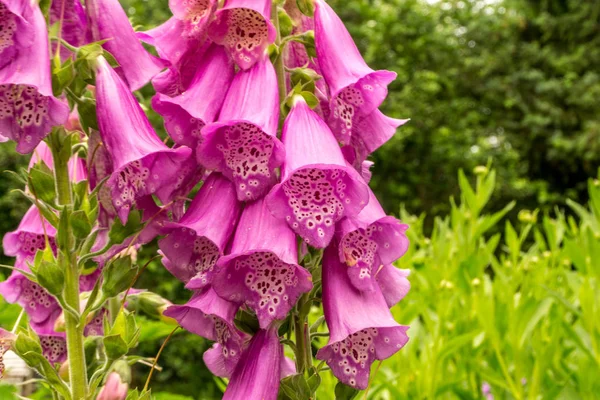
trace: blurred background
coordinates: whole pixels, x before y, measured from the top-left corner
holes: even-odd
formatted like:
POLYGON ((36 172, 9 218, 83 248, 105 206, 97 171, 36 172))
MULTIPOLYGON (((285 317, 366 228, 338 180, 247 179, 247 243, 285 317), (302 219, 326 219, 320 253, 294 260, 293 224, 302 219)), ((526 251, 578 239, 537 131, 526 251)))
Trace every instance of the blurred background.
MULTIPOLYGON (((376 152, 372 186, 387 211, 411 223, 412 248, 397 266, 411 269, 413 290, 393 311, 399 322, 411 325, 409 345, 376 372, 367 398, 380 399, 427 398, 496 399, 600 398, 600 184, 596 178, 600 164, 600 1, 589 0, 330 0, 372 68, 394 70, 398 75, 381 110, 395 118, 412 118, 389 143, 376 152)), ((153 389, 163 399, 220 399, 223 383, 212 378, 202 365, 201 356, 209 344, 200 338, 180 332, 169 344, 162 357, 163 372, 155 375, 153 389)), ((125 0, 121 1, 138 31, 153 27, 170 18, 167 0, 125 0)), ((0 183, 0 235, 14 229, 29 204, 10 191, 16 185, 6 174, 0 183)), ((185 302, 190 295, 157 263, 152 263, 138 284, 177 302, 185 302)), ((171 327, 157 321, 146 320, 138 353, 153 356, 171 327)), ((4 143, 0 148, 0 170, 15 170, 28 162, 4 143)), ((8 325, 19 310, 0 302, 0 326, 8 325)), ((322 400, 332 398, 334 380, 325 376, 320 392, 322 400)), ((148 370, 139 366, 133 381, 142 385, 148 370)), ((162 130, 160 119, 148 109, 157 130, 162 130)), ((142 92, 148 105, 151 87, 142 92)))

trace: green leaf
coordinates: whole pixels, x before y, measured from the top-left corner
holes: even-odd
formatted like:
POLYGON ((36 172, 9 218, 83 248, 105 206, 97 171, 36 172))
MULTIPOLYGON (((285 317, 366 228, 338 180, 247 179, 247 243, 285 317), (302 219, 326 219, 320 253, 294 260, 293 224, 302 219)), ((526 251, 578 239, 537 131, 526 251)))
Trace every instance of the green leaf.
POLYGON ((54 179, 54 175, 46 165, 40 162, 30 169, 28 180, 28 186, 36 198, 44 202, 50 204, 54 204, 56 195, 54 179))
POLYGON ((53 67, 52 76, 52 87, 54 95, 57 96, 61 95, 64 89, 71 84, 75 76, 75 71, 74 64, 71 58, 69 58, 61 65, 57 65, 53 67))
POLYGON ((41 260, 35 272, 38 283, 50 293, 56 297, 62 296, 65 280, 64 270, 54 261, 41 260))
POLYGON ((318 99, 313 93, 306 91, 302 91, 300 94, 305 100, 308 105, 312 109, 316 108, 319 104, 319 100, 318 99))
POLYGON ((287 377, 282 380, 280 384, 280 389, 289 399, 294 400, 303 400, 311 398, 313 392, 310 387, 303 374, 296 374, 287 377))
POLYGON ((125 239, 141 230, 142 226, 140 213, 137 211, 133 211, 129 213, 127 223, 124 225, 122 224, 119 218, 116 218, 109 232, 109 239, 111 243, 118 244, 122 243, 125 239))
POLYGON ((84 239, 88 237, 92 230, 92 226, 90 222, 86 213, 82 210, 79 210, 72 213, 70 220, 73 234, 77 239, 84 239))
POLYGON ((133 282, 134 277, 136 276, 139 268, 135 265, 133 265, 130 257, 119 257, 108 263, 104 270, 103 277, 102 291, 107 298, 115 297, 130 287, 133 282))
POLYGON ((115 335, 110 335, 103 338, 103 342, 105 349, 107 355, 110 360, 116 360, 128 353, 128 347, 121 335, 117 334, 113 334, 115 335))
POLYGON ((335 400, 351 400, 355 398, 359 393, 359 391, 358 390, 346 385, 339 381, 335 388, 335 400))
POLYGON ((296 4, 299 10, 305 15, 309 17, 313 17, 314 15, 314 7, 313 0, 296 0, 296 4))
POLYGON ((282 37, 285 37, 291 34, 294 27, 293 21, 284 9, 280 8, 278 11, 278 15, 279 23, 280 33, 282 37))

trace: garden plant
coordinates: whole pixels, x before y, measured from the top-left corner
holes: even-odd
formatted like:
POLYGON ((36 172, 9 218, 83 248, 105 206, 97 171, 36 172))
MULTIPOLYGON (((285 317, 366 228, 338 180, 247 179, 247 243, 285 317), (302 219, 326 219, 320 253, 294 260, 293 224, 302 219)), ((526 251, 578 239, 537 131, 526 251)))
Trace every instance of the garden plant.
POLYGON ((18 303, 23 309, 12 331, 2 330, 1 353, 12 350, 33 369, 55 399, 151 398, 151 379, 161 355, 146 357, 128 354, 139 342, 140 326, 134 310, 145 307, 175 326, 162 347, 180 327, 215 343, 203 356, 204 363, 215 376, 228 379, 223 399, 313 398, 321 382, 321 373, 329 369, 340 381, 334 392, 345 398, 368 388, 371 366, 396 354, 408 342, 408 326, 398 323, 389 310, 409 292, 408 272, 392 265, 408 250, 407 225, 386 214, 368 185, 372 163, 366 159, 408 121, 390 118, 378 110, 396 73, 371 69, 365 62, 341 20, 325 1, 171 0, 172 18, 149 31, 135 32, 118 0, 0 1, 1 46, 0 85, 0 139, 15 142, 17 152, 31 155, 28 168, 12 175, 23 183, 21 194, 32 204, 16 230, 3 236, 4 253, 15 258, 10 277, 0 284, 0 293, 8 303, 18 303), (191 292, 186 304, 175 304, 147 290, 132 287, 150 261, 156 259, 191 292), (158 137, 134 93, 151 81, 156 92, 151 107, 162 116, 168 137, 158 137), (144 386, 128 392, 130 369, 144 363, 150 369, 144 386), (158 238, 158 251, 147 261, 136 256, 140 247, 158 238), (315 338, 328 337, 313 355, 315 338), (307 318, 318 310, 321 315, 313 322, 307 318))

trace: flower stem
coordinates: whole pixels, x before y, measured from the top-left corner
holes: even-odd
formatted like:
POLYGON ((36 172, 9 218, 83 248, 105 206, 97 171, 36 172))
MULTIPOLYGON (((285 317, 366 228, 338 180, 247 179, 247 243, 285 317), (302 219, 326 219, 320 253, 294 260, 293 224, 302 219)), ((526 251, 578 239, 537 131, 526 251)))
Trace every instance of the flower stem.
MULTIPOLYGON (((67 348, 69 367, 69 375, 72 399, 77 400, 85 399, 87 392, 87 378, 84 348, 84 326, 75 315, 65 312, 65 324, 67 340, 67 348)), ((57 196, 59 205, 69 207, 72 203, 71 185, 68 168, 68 159, 64 156, 65 152, 62 149, 63 139, 60 131, 53 131, 49 141, 52 152, 57 196)), ((76 254, 69 248, 64 249, 60 248, 58 254, 58 263, 63 267, 65 274, 65 285, 63 293, 64 301, 71 309, 80 310, 79 287, 79 270, 76 260, 76 254)), ((63 229, 67 228, 67 232, 59 232, 69 237, 68 244, 72 243, 72 234, 68 223, 63 229)))
POLYGON ((307 314, 303 311, 307 308, 307 301, 309 301, 308 294, 304 294, 300 299, 299 304, 298 311, 294 316, 294 327, 296 343, 296 359, 297 369, 298 373, 303 373, 309 369, 312 365, 312 356, 310 332, 307 319, 307 314))
MULTIPOLYGON (((279 52, 274 62, 274 66, 277 76, 279 96, 280 105, 284 102, 287 95, 287 92, 285 76, 285 69, 283 61, 283 55, 284 45, 282 45, 282 41, 279 22, 277 1, 274 1, 272 7, 271 18, 276 30, 276 39, 275 43, 278 47, 279 52)), ((280 114, 279 127, 281 130, 283 123, 283 115, 280 114)))

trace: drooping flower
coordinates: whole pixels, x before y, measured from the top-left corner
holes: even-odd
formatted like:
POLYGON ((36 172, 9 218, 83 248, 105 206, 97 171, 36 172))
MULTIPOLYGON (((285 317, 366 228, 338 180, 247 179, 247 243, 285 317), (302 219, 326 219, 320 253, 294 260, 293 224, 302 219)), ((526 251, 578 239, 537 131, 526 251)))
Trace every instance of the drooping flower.
MULTIPOLYGON (((87 21, 85 11, 80 0, 62 0, 51 2, 50 11, 50 25, 53 25, 62 20, 61 25, 61 38, 71 45, 77 47, 84 45, 87 41, 87 21)), ((60 53, 63 61, 74 54, 71 51, 61 46, 60 53)), ((60 43, 53 43, 53 53, 55 50, 55 46, 60 46, 60 43)))
POLYGON ((338 237, 340 238, 339 253, 340 260, 348 266, 347 271, 353 285, 360 290, 373 290, 375 286, 375 274, 381 264, 390 264, 402 256, 408 249, 409 241, 405 234, 408 226, 402 223, 395 218, 387 215, 379 203, 373 192, 369 188, 369 203, 355 216, 347 217, 340 221, 337 231, 338 237))
POLYGON ((210 283, 215 272, 215 265, 220 256, 224 253, 225 247, 235 228, 241 211, 241 204, 237 201, 234 187, 231 182, 218 173, 213 172, 206 180, 190 205, 185 215, 177 222, 165 225, 171 231, 167 236, 159 241, 159 247, 165 256, 164 261, 165 267, 176 277, 184 282, 190 282, 188 288, 201 288, 210 283))
POLYGON ((214 290, 222 297, 237 304, 245 304, 256 312, 261 328, 265 329, 275 320, 283 320, 301 295, 312 288, 311 276, 309 272, 297 264, 298 254, 295 234, 288 226, 286 222, 273 217, 262 199, 246 205, 239 222, 235 236, 231 245, 230 254, 220 259, 217 264, 218 272, 213 283, 214 290))
POLYGON ((38 333, 42 350, 42 355, 48 360, 51 365, 62 364, 67 358, 67 350, 66 335, 63 333, 47 332, 49 333, 38 333))
MULTIPOLYGON (((31 323, 43 324, 50 320, 53 322, 60 315, 61 309, 56 299, 37 283, 31 281, 18 271, 13 271, 7 280, 0 282, 0 294, 7 303, 17 303, 24 308, 29 317, 31 323)), ((26 266, 22 269, 29 271, 26 266)))
POLYGON ((8 351, 12 349, 14 342, 17 336, 10 332, 0 328, 0 379, 2 379, 5 369, 5 365, 3 361, 4 354, 8 351))
POLYGON ((93 40, 98 41, 108 39, 102 46, 113 55, 119 64, 118 72, 123 75, 131 91, 140 89, 153 77, 170 64, 166 61, 158 58, 147 52, 139 41, 125 13, 118 0, 85 0, 85 7, 93 40))
POLYGON ((325 318, 330 334, 329 343, 317 352, 316 359, 325 360, 337 378, 343 383, 358 389, 365 389, 368 385, 371 364, 376 360, 383 360, 390 357, 406 344, 408 337, 406 333, 408 327, 399 325, 393 318, 380 291, 364 292, 357 290, 352 284, 346 272, 346 266, 339 261, 338 250, 333 244, 325 250, 323 258, 323 303, 325 318))
POLYGON ((397 268, 392 264, 384 264, 376 274, 375 277, 381 291, 385 299, 387 304, 390 308, 396 305, 399 301, 403 299, 409 291, 411 286, 409 280, 407 279, 410 274, 410 270, 397 268))
POLYGON ((204 33, 209 22, 217 6, 217 0, 169 0, 169 6, 174 16, 184 24, 184 34, 188 36, 200 36, 204 33))
POLYGON ((140 106, 125 84, 102 56, 97 61, 96 91, 98 123, 103 143, 110 154, 114 170, 106 184, 111 190, 113 204, 120 219, 125 222, 132 207, 138 199, 146 195, 155 194, 165 204, 172 200, 172 195, 191 179, 197 167, 191 156, 191 149, 183 147, 172 149, 166 146, 157 136, 140 106))
POLYGON ((197 68, 194 78, 186 91, 174 98, 163 94, 158 94, 153 98, 152 105, 155 110, 164 117, 165 128, 175 143, 195 149, 201 137, 201 129, 207 124, 214 122, 220 110, 234 74, 234 67, 222 46, 212 45, 197 68))
POLYGON ((202 291, 196 292, 190 300, 184 305, 171 306, 165 310, 164 315, 174 319, 185 329, 209 340, 215 341, 217 345, 207 351, 208 355, 204 359, 208 367, 216 374, 220 376, 230 376, 238 362, 246 345, 247 335, 237 329, 233 322, 238 306, 219 297, 212 288, 208 287, 202 291))
POLYGON ((253 66, 256 62, 266 57, 265 51, 268 45, 274 42, 276 35, 276 31, 270 20, 271 8, 271 0, 226 0, 224 6, 215 13, 215 19, 210 25, 208 31, 210 38, 216 43, 225 46, 240 69, 246 70, 253 66))
POLYGON ((123 382, 119 374, 115 372, 111 372, 108 376, 106 380, 105 384, 98 395, 97 400, 125 400, 127 397, 129 386, 127 382, 123 382))
POLYGON ((367 204, 369 196, 367 186, 354 169, 348 167, 340 149, 327 125, 308 106, 301 96, 295 96, 294 104, 284 124, 282 139, 286 150, 286 159, 282 171, 282 181, 271 190, 267 197, 267 204, 275 217, 286 220, 293 230, 312 246, 318 248, 325 248, 333 237, 336 222, 345 217, 352 217, 359 213, 367 204))
POLYGON ((186 26, 184 22, 173 16, 162 25, 145 32, 138 32, 137 36, 143 41, 155 47, 160 57, 169 61, 171 65, 164 71, 156 75, 152 80, 152 84, 157 92, 173 97, 178 95, 187 90, 195 74, 198 64, 204 60, 204 54, 210 45, 210 41, 206 40, 205 35, 189 35, 185 33, 186 26))
POLYGON ((234 181, 239 201, 251 201, 262 197, 276 181, 274 169, 280 166, 284 158, 283 146, 276 136, 279 113, 279 103, 276 73, 270 61, 266 59, 255 64, 250 70, 239 72, 234 78, 226 97, 217 122, 206 126, 202 132, 203 139, 198 146, 197 155, 198 161, 208 169, 216 170, 234 181))
POLYGON ((27 263, 33 263, 34 258, 37 251, 45 249, 46 245, 46 238, 53 251, 56 251, 56 243, 55 241, 56 229, 42 217, 37 207, 31 206, 25 214, 19 224, 18 228, 14 231, 6 233, 3 239, 3 252, 8 256, 17 258, 16 267, 28 270, 27 263))
POLYGON ((53 97, 51 82, 48 37, 45 20, 37 3, 22 1, 1 0, 0 5, 0 25, 3 29, 0 33, 0 142, 10 139, 17 142, 17 151, 24 154, 31 152, 46 135, 51 131, 52 127, 63 124, 68 119, 69 109, 66 104, 53 97))
POLYGON ((281 376, 281 365, 284 358, 283 349, 278 337, 278 327, 274 325, 265 330, 259 330, 253 337, 248 347, 243 353, 233 373, 222 400, 243 400, 250 399, 273 400, 277 399, 281 376))
POLYGON ((343 152, 346 157, 347 161, 360 171, 367 157, 389 140, 395 133, 398 128, 410 120, 406 119, 397 119, 388 117, 377 109, 356 123, 352 130, 352 135, 349 145, 343 147, 343 152))
POLYGON ((377 109, 381 104, 387 95, 387 85, 396 78, 396 73, 383 70, 375 71, 366 64, 350 35, 340 19, 329 5, 323 0, 315 0, 315 45, 321 71, 330 89, 331 97, 330 115, 328 122, 337 139, 344 145, 349 144, 354 125, 377 109))

